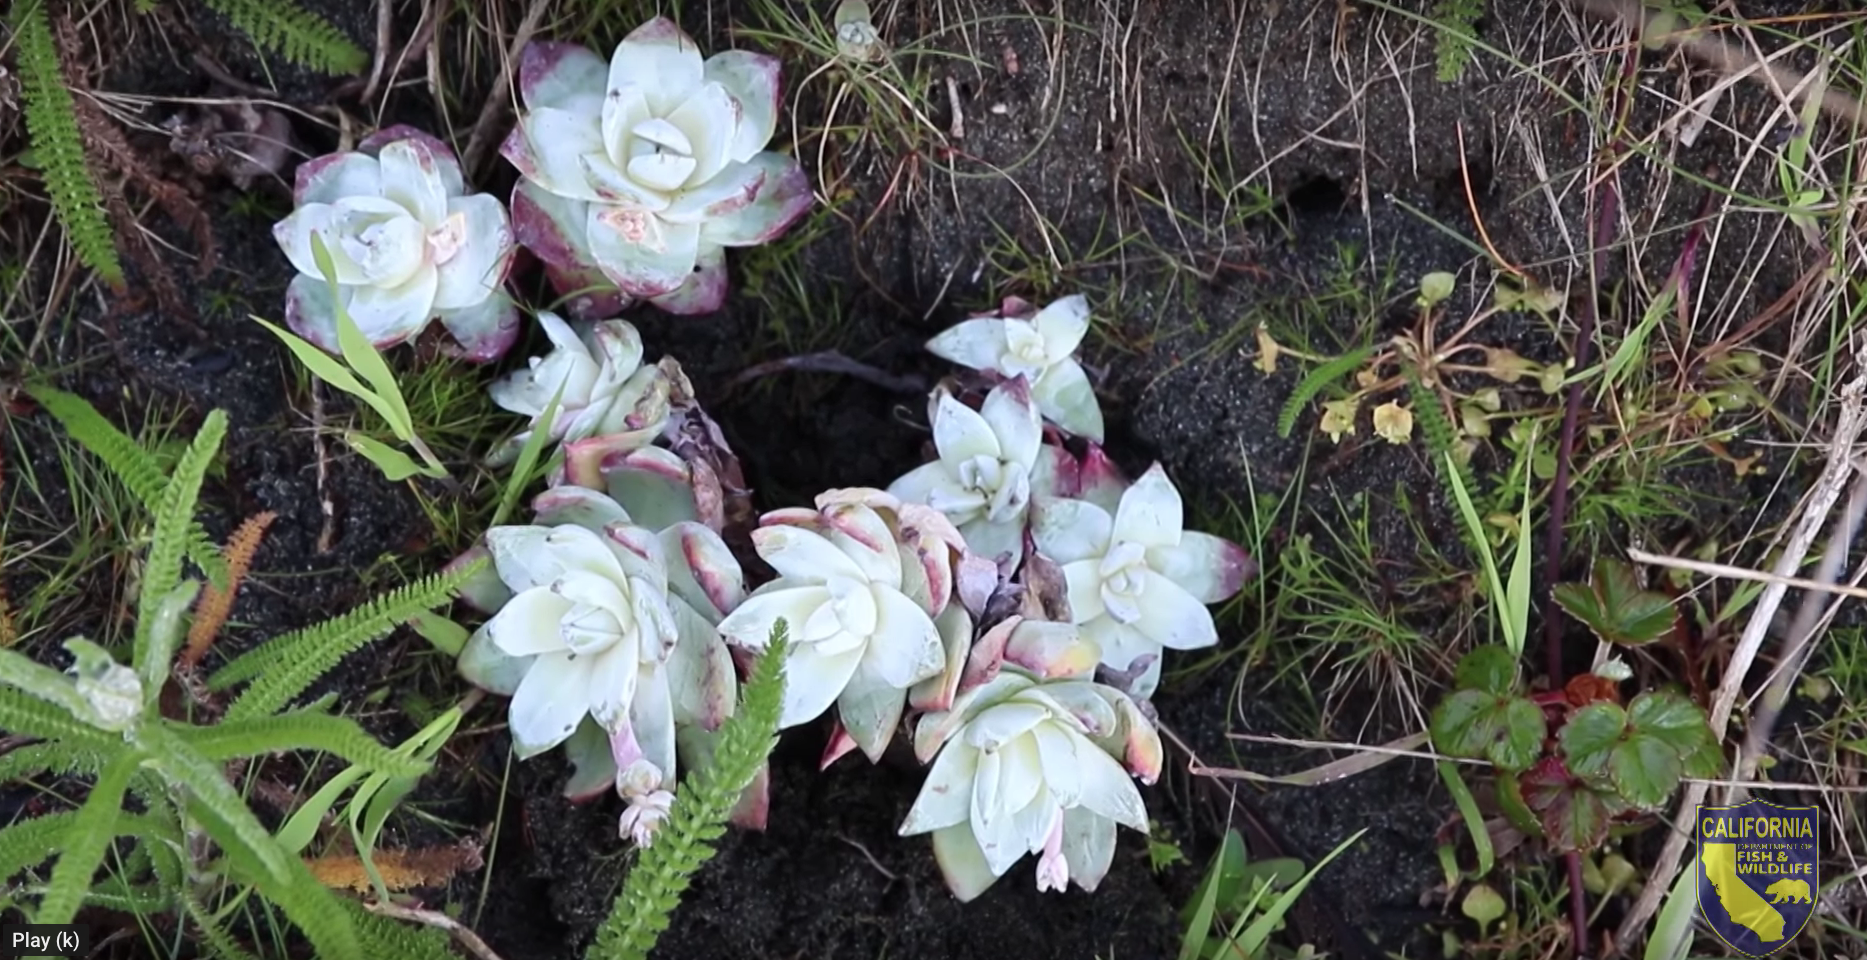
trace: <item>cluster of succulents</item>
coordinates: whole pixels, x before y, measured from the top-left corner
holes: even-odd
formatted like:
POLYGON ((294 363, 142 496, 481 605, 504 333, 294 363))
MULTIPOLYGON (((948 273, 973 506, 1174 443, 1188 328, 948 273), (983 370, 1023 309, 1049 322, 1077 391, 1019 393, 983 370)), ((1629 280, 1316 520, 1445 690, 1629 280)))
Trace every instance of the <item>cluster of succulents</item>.
MULTIPOLYGON (((659 18, 628 35, 608 63, 582 47, 538 41, 524 52, 518 76, 523 109, 501 152, 522 174, 508 206, 465 190, 455 156, 433 138, 399 127, 299 170, 298 208, 276 231, 297 269, 287 319, 303 337, 335 351, 334 293, 377 346, 406 342, 439 318, 467 359, 493 361, 519 340, 518 308, 502 289, 517 246, 532 253, 563 300, 562 313, 536 313, 551 348, 493 384, 492 401, 528 421, 488 462, 507 465, 535 438, 559 460, 527 523, 494 527, 460 562, 488 558, 461 598, 487 616, 458 657, 463 677, 509 700, 509 735, 521 759, 563 747, 574 768, 564 795, 586 801, 614 789, 625 801, 619 832, 648 845, 668 813, 678 772, 704 763, 737 699, 738 678, 781 622, 789 635, 781 728, 808 725, 833 712, 823 767, 856 750, 876 763, 904 733, 929 776, 899 832, 927 835, 953 892, 971 900, 1027 855, 1036 855, 1039 889, 1095 888, 1110 867, 1118 825, 1144 831, 1148 821, 1138 787, 1159 777, 1163 754, 1150 703, 1165 651, 1217 643, 1210 606, 1239 591, 1253 564, 1239 545, 1186 529, 1181 496, 1158 464, 1130 483, 1102 451, 1103 414, 1076 352, 1092 321, 1085 298, 1071 295, 1040 309, 1014 298, 933 338, 928 350, 962 368, 930 394, 933 459, 883 488, 825 490, 812 505, 753 513, 737 461, 672 357, 649 363, 639 330, 615 315, 638 299, 675 314, 714 311, 726 294, 725 248, 771 241, 812 204, 808 180, 794 159, 763 150, 776 128, 779 76, 774 58, 733 50, 706 59, 673 22, 659 18), (313 261, 312 234, 330 251, 335 283, 313 261), (777 575, 754 585, 747 570, 767 567, 777 575)), ((758 778, 742 799, 735 822, 761 826, 769 806, 768 778, 758 778)))

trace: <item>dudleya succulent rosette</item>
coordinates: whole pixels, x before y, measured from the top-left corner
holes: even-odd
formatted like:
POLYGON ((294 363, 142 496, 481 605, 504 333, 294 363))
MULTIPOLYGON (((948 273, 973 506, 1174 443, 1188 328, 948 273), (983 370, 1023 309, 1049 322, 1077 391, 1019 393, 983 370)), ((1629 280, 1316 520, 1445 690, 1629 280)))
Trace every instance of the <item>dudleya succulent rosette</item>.
POLYGON ((912 686, 941 674, 954 659, 948 646, 971 640, 969 622, 962 636, 944 636, 935 619, 946 611, 953 592, 953 556, 964 548, 959 533, 943 515, 925 506, 905 504, 879 490, 855 488, 821 494, 815 510, 796 508, 767 513, 752 536, 758 553, 780 576, 757 589, 720 624, 720 631, 737 646, 762 650, 776 621, 786 621, 792 645, 786 661, 785 699, 779 727, 789 728, 818 717, 835 703, 842 728, 867 757, 878 761, 898 725, 912 686))
POLYGON ((666 386, 659 367, 643 364, 644 346, 636 327, 620 319, 571 325, 552 312, 542 311, 536 316, 554 348, 543 357, 532 357, 525 366, 490 386, 491 399, 501 408, 532 418, 531 427, 497 449, 489 460, 496 465, 511 462, 538 426, 555 395, 559 405, 551 425, 551 437, 569 445, 594 437, 613 438, 612 448, 625 448, 649 443, 661 430, 669 413, 666 386))
POLYGON ((1089 329, 1090 313, 1085 297, 1073 294, 1038 310, 1020 298, 1006 298, 999 313, 975 317, 946 330, 927 344, 929 351, 953 363, 1004 378, 1024 376, 1031 384, 1031 393, 1042 415, 1067 433, 1100 443, 1104 435, 1104 420, 1091 383, 1074 354, 1089 329))
POLYGON ((658 794, 673 783, 682 728, 712 731, 733 711, 736 682, 731 658, 715 624, 743 598, 743 581, 737 562, 715 532, 698 523, 678 523, 658 532, 635 524, 621 505, 602 493, 575 487, 558 487, 539 496, 533 525, 496 527, 463 560, 490 554, 493 568, 462 590, 464 599, 494 615, 470 637, 457 662, 464 677, 491 692, 511 697, 509 728, 517 755, 524 759, 566 743, 579 769, 566 793, 574 797, 592 796, 610 781, 631 803, 623 831, 645 840, 668 799, 658 794))
POLYGON ((905 502, 925 504, 947 515, 957 526, 971 552, 993 560, 1008 556, 1008 569, 1014 569, 1022 561, 1027 516, 1032 497, 1060 495, 1059 478, 1072 470, 1066 451, 1043 444, 1042 421, 1025 379, 1019 375, 992 388, 977 411, 958 400, 946 389, 937 389, 930 400, 930 421, 938 459, 913 470, 890 485, 888 492, 905 502))
POLYGON ((1109 686, 1088 681, 1100 653, 1070 625, 1014 620, 1002 626, 1001 659, 977 671, 981 681, 960 691, 950 710, 927 713, 918 722, 914 737, 917 756, 934 762, 917 800, 898 831, 905 837, 931 832, 935 855, 949 886, 963 902, 976 898, 1027 854, 1039 854, 1035 880, 1040 890, 1063 890, 1070 882, 1092 892, 1111 867, 1118 824, 1146 832, 1148 815, 1133 778, 1153 784, 1161 770, 1162 750, 1157 732, 1131 697, 1109 686))
POLYGON ((668 312, 691 314, 717 310, 727 290, 723 248, 763 244, 782 234, 813 202, 809 179, 794 159, 763 149, 776 131, 781 71, 777 59, 745 51, 726 51, 703 60, 696 43, 671 20, 657 17, 624 38, 607 64, 592 51, 572 44, 535 42, 523 52, 519 75, 523 112, 501 151, 523 174, 510 202, 519 242, 539 255, 559 292, 576 295, 567 309, 581 318, 608 315, 632 297, 648 298, 668 312))
POLYGON ((336 274, 338 299, 357 326, 379 349, 411 340, 438 318, 457 342, 460 356, 479 363, 499 358, 510 348, 519 333, 519 312, 501 289, 515 252, 513 229, 503 204, 488 194, 466 194, 458 159, 445 144, 410 127, 389 127, 362 142, 356 151, 329 154, 301 165, 296 172, 295 211, 273 228, 276 239, 298 272, 287 290, 286 322, 296 334, 328 351, 338 353, 336 306, 329 284, 314 258, 313 234, 323 240, 336 274))
POLYGON ((1073 620, 1100 649, 1103 665, 1117 675, 1136 674, 1127 689, 1137 697, 1150 697, 1158 682, 1163 648, 1194 649, 1214 645, 1219 638, 1207 604, 1221 602, 1237 592, 1255 568, 1243 547, 1218 537, 1184 529, 1184 509, 1180 494, 1157 463, 1122 494, 1113 514, 1088 500, 1057 498, 1037 501, 1032 510, 1032 535, 1037 551, 1061 567, 1073 620))

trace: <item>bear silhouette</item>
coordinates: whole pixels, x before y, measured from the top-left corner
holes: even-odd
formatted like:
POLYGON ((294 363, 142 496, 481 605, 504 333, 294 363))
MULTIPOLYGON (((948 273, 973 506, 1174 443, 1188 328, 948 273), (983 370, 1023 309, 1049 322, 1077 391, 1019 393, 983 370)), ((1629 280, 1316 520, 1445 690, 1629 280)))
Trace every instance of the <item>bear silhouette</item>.
POLYGON ((1786 902, 1811 903, 1810 889, 1806 881, 1800 879, 1782 878, 1768 886, 1765 892, 1773 897, 1770 903, 1777 904, 1786 902))

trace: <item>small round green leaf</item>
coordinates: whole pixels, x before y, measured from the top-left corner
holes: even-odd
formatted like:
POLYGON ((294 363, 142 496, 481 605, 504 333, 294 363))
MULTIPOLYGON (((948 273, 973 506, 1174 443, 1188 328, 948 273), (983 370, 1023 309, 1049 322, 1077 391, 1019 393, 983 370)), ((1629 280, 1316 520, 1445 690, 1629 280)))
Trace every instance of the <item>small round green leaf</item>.
POLYGON ((1559 743, 1568 768, 1576 774, 1584 777, 1598 775, 1606 768, 1611 750, 1621 739, 1627 725, 1627 715, 1619 705, 1609 702, 1600 702, 1586 706, 1572 715, 1561 731, 1559 743))
POLYGON ((1460 660, 1455 671, 1455 687, 1461 690, 1479 690, 1498 695, 1514 692, 1518 663, 1506 647, 1496 644, 1486 644, 1473 649, 1460 660))
POLYGON ((1493 741, 1488 754, 1493 763, 1508 771, 1521 771, 1531 766, 1541 754, 1547 728, 1543 710, 1530 700, 1521 696, 1507 699, 1498 710, 1502 735, 1493 741))

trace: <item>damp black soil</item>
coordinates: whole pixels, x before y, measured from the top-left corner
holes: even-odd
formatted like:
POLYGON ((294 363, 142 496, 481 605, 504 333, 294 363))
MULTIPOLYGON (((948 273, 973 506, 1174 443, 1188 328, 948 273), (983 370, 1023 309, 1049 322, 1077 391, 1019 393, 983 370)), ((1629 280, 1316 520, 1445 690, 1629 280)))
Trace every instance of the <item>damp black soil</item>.
MULTIPOLYGON (((1356 3, 1241 4, 1187 0, 1065 4, 1038 16, 1017 0, 893 3, 886 31, 927 85, 911 90, 924 119, 887 118, 838 93, 836 70, 799 85, 821 63, 796 46, 779 46, 795 96, 774 147, 797 147, 831 200, 784 250, 734 255, 734 293, 720 314, 689 319, 632 311, 651 353, 677 356, 742 459, 761 508, 793 505, 830 486, 885 485, 919 460, 925 400, 845 376, 792 371, 734 384, 742 370, 790 355, 829 349, 930 384, 946 372, 919 348, 930 335, 1003 296, 1089 295, 1101 325, 1086 347, 1111 421, 1110 452, 1131 472, 1164 462, 1199 517, 1215 518, 1301 483, 1306 504, 1361 503, 1380 569, 1403 581, 1431 546, 1462 559, 1454 516, 1421 444, 1376 440, 1366 414, 1339 446, 1317 436, 1314 408, 1284 437, 1276 422, 1302 371, 1288 360, 1268 375, 1257 367, 1259 322, 1306 350, 1330 354, 1371 326, 1384 338, 1412 324, 1412 289, 1428 271, 1462 271, 1454 318, 1486 302, 1481 242, 1567 296, 1562 324, 1514 314, 1483 326, 1476 339, 1543 362, 1564 357, 1582 297, 1623 319, 1635 300, 1628 277, 1664 278, 1704 197, 1701 186, 1642 161, 1622 170, 1623 237, 1597 290, 1587 276, 1588 189, 1600 128, 1565 98, 1590 99, 1627 34, 1558 5, 1500 3, 1479 25, 1486 42, 1543 67, 1546 83, 1490 58, 1450 85, 1434 80, 1433 32, 1408 13, 1356 3), (1340 296, 1344 262, 1371 310, 1340 296), (826 144, 817 132, 833 108, 840 132, 826 144), (871 134, 853 147, 846 129, 866 122, 871 134)), ((1437 848, 1458 823, 1431 765, 1404 759, 1327 787, 1265 787, 1186 776, 1188 759, 1279 774, 1320 762, 1322 754, 1259 746, 1232 733, 1378 743, 1418 729, 1418 717, 1323 653, 1289 668, 1246 656, 1262 612, 1250 590, 1222 614, 1221 664, 1172 678, 1155 700, 1171 740, 1170 768, 1149 804, 1191 861, 1154 872, 1143 840, 1127 833, 1101 891, 1039 896, 1027 862, 973 904, 946 893, 925 842, 894 835, 919 783, 912 763, 815 765, 824 730, 792 730, 775 761, 770 829, 729 835, 676 915, 660 955, 679 958, 1170 957, 1178 951, 1178 913, 1225 828, 1240 829, 1258 853, 1319 858, 1360 829, 1368 832, 1313 885, 1289 932, 1345 956, 1419 955, 1469 926, 1439 898, 1437 848)), ((317 404, 286 353, 248 314, 276 317, 289 270, 268 229, 290 206, 283 184, 263 179, 246 190, 188 168, 155 127, 250 85, 289 112, 300 149, 312 156, 335 147, 334 117, 374 121, 351 87, 254 57, 224 21, 164 4, 158 20, 96 20, 84 43, 107 50, 95 87, 135 97, 131 138, 158 174, 181 185, 212 223, 214 264, 196 276, 192 238, 157 209, 145 215, 174 292, 132 263, 134 296, 99 294, 41 256, 22 288, 63 299, 12 304, 10 343, 35 349, 3 372, 48 376, 124 424, 168 417, 183 436, 211 408, 227 409, 233 429, 202 510, 216 537, 259 510, 278 512, 217 657, 332 613, 444 560, 461 545, 422 508, 488 494, 387 484, 365 461, 313 445, 317 404)), ((416 845, 486 831, 489 876, 465 875, 423 899, 458 911, 507 960, 580 956, 627 866, 610 799, 575 807, 557 796, 565 772, 555 758, 509 764, 496 699, 470 718, 385 844, 416 845)), ((402 737, 464 690, 424 642, 403 631, 353 657, 324 682, 384 737, 402 737)), ((1722 314, 1744 323, 1784 294, 1813 261, 1795 242, 1763 243, 1778 221, 1737 204, 1716 205, 1724 246, 1700 268, 1722 314)), ((49 419, 23 405, 7 419, 8 557, 75 524, 49 419)), ((1781 448, 1750 447, 1770 472, 1749 480, 1705 455, 1667 479, 1698 494, 1664 533, 1672 544, 1710 542, 1787 471, 1797 482, 1813 474, 1781 448)), ((468 69, 459 9, 436 40, 453 130, 438 118, 419 62, 384 99, 382 122, 412 122, 464 144, 492 80, 484 56, 468 69)), ((1667 143, 1665 164, 1723 184, 1746 148, 1725 123, 1748 130, 1775 102, 1740 84, 1691 148, 1667 143)), ((1714 77, 1673 55, 1646 53, 1628 136, 1646 138, 1714 77)), ((1474 630, 1452 595, 1413 599, 1404 613, 1433 641, 1416 680, 1430 699, 1474 630)), ((104 568, 79 580, 95 601, 71 606, 29 649, 56 660, 54 636, 103 631, 123 616, 124 571, 104 568)), ((789 1, 682 3, 682 23, 711 50, 789 1)), ((1339 514, 1318 508, 1280 519, 1259 545, 1267 569, 1292 537, 1311 536, 1323 551, 1339 514)), ((311 3, 371 48, 377 5, 356 0, 311 3)), ((45 210, 21 198, 5 214, 29 245, 45 210)), ((502 194, 513 175, 495 157, 481 167, 479 187, 502 194)), ((12 596, 30 593, 38 566, 8 563, 12 596)), ((393 50, 414 33, 420 5, 400 5, 393 50)), ((1552 403, 1531 385, 1504 391, 1515 409, 1552 403)), ((624 10, 591 38, 607 48, 634 20, 624 10)), ((445 361, 428 345, 397 357, 405 370, 445 361)), ((1770 197, 1773 174, 1758 163, 1741 186, 1770 197)), ((321 416, 342 423, 350 405, 327 395, 321 416)), ((498 3, 495 20, 511 28, 523 10, 498 3)), ((475 450, 444 450, 466 476, 475 450)), ((1481 471, 1508 463, 1486 448, 1481 471)))

